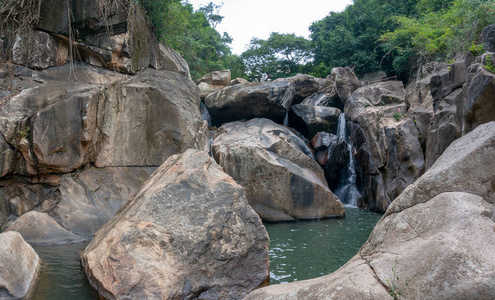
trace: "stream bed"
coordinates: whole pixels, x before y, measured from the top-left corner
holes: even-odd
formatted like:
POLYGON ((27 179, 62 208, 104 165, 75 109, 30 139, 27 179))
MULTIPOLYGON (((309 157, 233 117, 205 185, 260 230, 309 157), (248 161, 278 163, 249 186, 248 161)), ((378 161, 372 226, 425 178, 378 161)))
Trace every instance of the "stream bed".
MULTIPOLYGON (((271 284, 283 283, 313 278, 328 274, 334 271, 344 264, 357 253, 382 215, 351 207, 346 207, 346 217, 341 219, 331 219, 316 221, 281 223, 269 223, 265 224, 271 240, 269 253, 270 259, 270 270, 271 284)), ((32 299, 48 299, 52 300, 73 299, 98 299, 97 293, 91 288, 82 269, 79 258, 79 253, 86 247, 87 243, 82 243, 33 247, 43 260, 42 266, 38 283, 33 293, 32 299)))

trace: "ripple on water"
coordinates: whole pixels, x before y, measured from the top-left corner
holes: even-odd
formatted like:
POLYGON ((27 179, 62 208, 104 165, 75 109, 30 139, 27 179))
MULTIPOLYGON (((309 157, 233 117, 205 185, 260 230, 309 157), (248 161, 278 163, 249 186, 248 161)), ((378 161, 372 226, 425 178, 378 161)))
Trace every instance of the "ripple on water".
POLYGON ((90 285, 82 269, 80 261, 79 252, 83 251, 88 243, 72 244, 41 246, 32 246, 43 261, 40 272, 38 281, 34 291, 32 299, 37 300, 47 299, 52 300, 57 300, 76 299, 80 300, 99 299, 98 295, 90 285))
POLYGON ((328 274, 336 270, 356 254, 367 238, 382 215, 352 207, 346 207, 346 217, 341 219, 332 219, 310 222, 280 223, 270 223, 265 225, 270 238, 270 248, 269 252, 270 262, 270 279, 271 284, 283 283, 314 278, 328 274))

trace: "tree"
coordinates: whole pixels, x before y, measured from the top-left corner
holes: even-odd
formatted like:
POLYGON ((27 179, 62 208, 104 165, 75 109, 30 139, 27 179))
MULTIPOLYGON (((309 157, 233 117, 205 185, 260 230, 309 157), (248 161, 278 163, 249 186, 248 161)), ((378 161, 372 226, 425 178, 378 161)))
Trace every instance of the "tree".
POLYGON ((262 81, 271 80, 282 77, 286 77, 294 75, 302 70, 306 64, 310 62, 312 58, 312 45, 310 41, 302 37, 299 37, 294 34, 283 34, 272 32, 267 40, 253 38, 250 43, 247 50, 240 56, 244 62, 249 79, 255 81, 262 81))

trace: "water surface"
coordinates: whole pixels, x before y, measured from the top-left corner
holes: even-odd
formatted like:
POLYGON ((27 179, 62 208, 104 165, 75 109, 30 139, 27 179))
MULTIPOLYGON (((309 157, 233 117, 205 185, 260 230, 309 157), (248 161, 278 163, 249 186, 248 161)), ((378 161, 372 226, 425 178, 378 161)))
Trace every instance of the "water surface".
POLYGON ((328 274, 339 268, 357 253, 368 237, 375 225, 382 215, 352 207, 346 207, 346 218, 307 222, 283 223, 265 223, 270 239, 270 247, 269 251, 271 284, 283 283, 314 278, 328 274))
POLYGON ((90 285, 81 266, 79 252, 84 250, 88 243, 82 243, 78 244, 71 244, 40 246, 32 246, 43 261, 40 272, 39 279, 35 288, 32 299, 37 300, 62 300, 73 299, 75 300, 98 299, 98 295, 90 285))

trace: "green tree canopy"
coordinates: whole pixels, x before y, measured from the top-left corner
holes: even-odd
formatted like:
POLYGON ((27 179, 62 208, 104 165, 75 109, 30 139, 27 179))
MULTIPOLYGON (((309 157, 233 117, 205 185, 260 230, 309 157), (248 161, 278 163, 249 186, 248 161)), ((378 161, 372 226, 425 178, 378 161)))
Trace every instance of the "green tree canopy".
POLYGON ((247 50, 241 56, 246 67, 246 71, 250 80, 257 81, 273 80, 282 77, 286 77, 294 75, 303 70, 312 57, 312 45, 310 41, 302 37, 299 37, 294 34, 283 34, 272 32, 267 40, 253 38, 250 43, 247 50))

